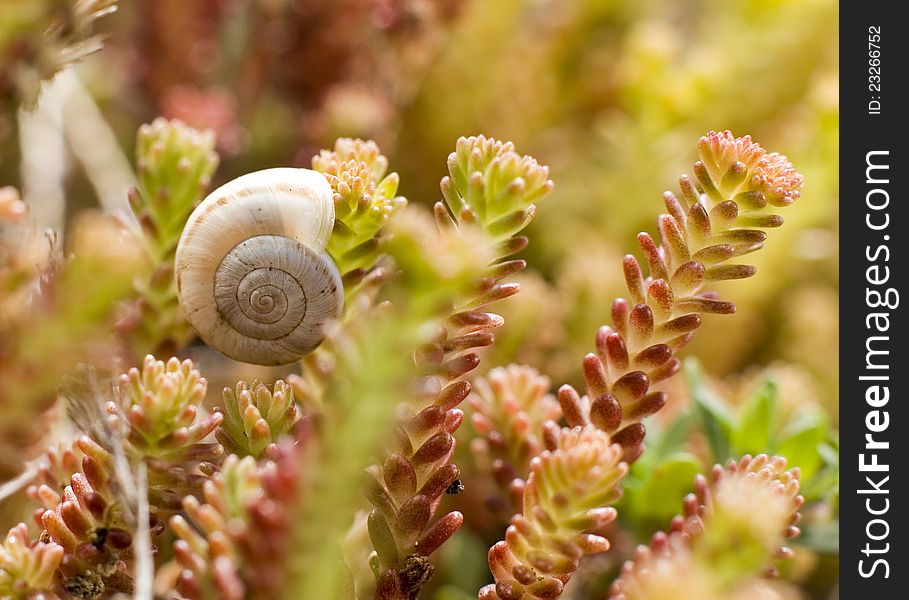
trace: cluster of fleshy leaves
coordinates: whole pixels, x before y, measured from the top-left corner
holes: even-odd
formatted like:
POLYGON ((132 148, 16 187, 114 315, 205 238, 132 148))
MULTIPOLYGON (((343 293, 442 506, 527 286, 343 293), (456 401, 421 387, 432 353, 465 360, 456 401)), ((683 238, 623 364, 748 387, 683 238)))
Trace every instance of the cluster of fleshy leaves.
POLYGON ((224 462, 222 469, 203 485, 203 503, 191 496, 184 499, 183 503, 186 516, 175 515, 168 524, 178 539, 174 546, 176 558, 183 569, 177 583, 178 592, 189 598, 221 597, 226 598, 244 598, 245 584, 235 571, 238 552, 236 539, 241 535, 248 535, 247 510, 252 503, 262 501, 262 485, 255 459, 248 456, 242 459, 230 454, 224 462))
MULTIPOLYGON (((507 278, 526 264, 510 257, 528 244, 520 233, 534 216, 535 204, 553 188, 546 169, 508 144, 481 137, 459 139, 432 219, 396 197, 397 175, 386 175, 387 163, 373 143, 346 139, 312 160, 332 185, 338 217, 329 247, 350 286, 393 272, 386 296, 401 315, 364 297, 359 314, 377 318, 368 325, 391 327, 378 340, 336 330, 319 354, 341 358, 337 372, 318 371, 318 390, 304 364, 304 377, 269 387, 257 380, 224 390, 222 405, 209 415, 200 414, 207 384, 189 361, 147 359, 120 378, 96 425, 76 418, 86 433, 70 446, 50 451, 29 494, 40 503, 41 542, 29 542, 22 527, 13 531, 0 560, 0 586, 10 582, 26 592, 96 598, 112 591, 131 591, 137 503, 128 493, 130 464, 147 465, 152 535, 162 532, 166 515, 176 536, 173 586, 187 599, 274 597, 285 582, 328 571, 301 569, 294 550, 310 561, 316 548, 312 522, 297 522, 349 504, 341 495, 316 500, 317 490, 342 490, 329 477, 351 478, 351 463, 337 453, 354 447, 365 456, 375 432, 361 429, 373 413, 354 403, 378 387, 386 394, 399 389, 395 374, 358 384, 352 379, 369 377, 372 356, 414 342, 417 376, 408 400, 397 407, 393 439, 379 463, 367 468, 366 497, 373 507, 363 520, 374 582, 368 587, 352 581, 343 598, 416 599, 434 572, 429 557, 459 529, 464 517, 456 511, 434 516, 446 494, 461 490, 453 437, 465 417, 458 405, 472 393, 463 377, 479 364, 478 348, 494 343, 492 332, 503 321, 484 307, 519 291, 507 278), (329 413, 302 420, 294 390, 335 397, 348 412, 345 423, 300 428, 300 424, 339 418, 329 413)), ((782 156, 766 153, 749 139, 711 133, 700 141, 695 183, 680 179, 686 207, 670 192, 665 197, 669 214, 660 216, 661 246, 644 234, 638 237, 651 269, 646 280, 635 258, 625 257, 625 272, 632 304, 620 299, 613 306, 613 327, 598 332, 596 353, 585 358, 586 397, 565 385, 557 402, 547 394, 548 380, 526 366, 495 370, 479 381, 471 400, 475 450, 516 510, 503 540, 490 549, 489 562, 495 582, 480 590, 480 599, 558 598, 584 556, 610 548, 602 530, 614 520, 628 466, 641 454, 644 418, 665 404, 665 395, 648 388, 679 370, 672 352, 690 339, 702 312, 729 313, 735 307, 702 290, 705 282, 751 276, 753 268, 724 261, 761 248, 764 228, 782 223, 764 208, 789 204, 797 198, 801 177, 782 156), (568 428, 555 423, 563 412, 568 428)), ((786 555, 778 540, 797 534, 798 474, 778 459, 747 458, 696 482, 696 493, 685 500, 685 513, 638 558, 649 565, 674 555, 669 572, 707 557, 723 567, 723 585, 773 566, 772 558, 786 555), (745 539, 752 551, 738 557, 727 545, 745 539)), ((215 164, 209 144, 179 124, 156 122, 140 139, 140 192, 132 200, 157 264, 171 260, 174 235, 199 197, 215 164), (171 215, 168 202, 177 202, 179 215, 171 215)), ((614 589, 619 598, 651 598, 631 591, 651 570, 629 566, 614 589)), ((334 517, 323 523, 331 534, 338 530, 334 517)))
MULTIPOLYGON (((698 142, 700 158, 694 165, 696 184, 684 175, 679 179, 684 203, 669 191, 663 195, 668 212, 657 219, 662 242, 659 246, 646 232, 637 237, 648 263, 650 275, 645 278, 637 259, 628 254, 624 259, 624 273, 631 302, 620 298, 612 304, 613 327, 603 326, 596 334, 596 352, 586 356, 582 364, 587 393, 583 396, 568 384, 559 389, 558 398, 565 421, 572 427, 592 427, 607 434, 608 444, 622 448, 621 464, 632 463, 642 454, 645 429, 642 420, 666 405, 667 392, 650 390, 652 384, 673 376, 682 365, 673 352, 690 341, 700 323, 700 313, 730 314, 736 306, 703 289, 708 282, 749 277, 755 273, 754 266, 725 263, 729 259, 759 250, 767 236, 760 228, 781 226, 783 219, 764 210, 769 206, 786 206, 798 198, 802 179, 783 156, 767 153, 747 136, 737 139, 729 131, 709 133, 698 142)), ((496 583, 481 590, 480 597, 508 600, 537 597, 556 598, 583 553, 576 554, 574 563, 562 561, 559 571, 552 571, 554 548, 562 548, 571 535, 585 533, 584 527, 564 531, 556 543, 513 536, 491 548, 489 561, 496 583), (542 557, 536 565, 520 557, 532 551, 534 557, 542 557)), ((507 486, 513 498, 525 493, 523 509, 513 519, 513 525, 535 515, 526 498, 533 469, 526 484, 520 472, 507 486)), ((541 426, 542 439, 554 439, 556 427, 550 420, 541 426)), ((564 481, 564 498, 575 497, 574 482, 564 481)), ((482 424, 490 407, 480 403, 477 420, 482 424)), ((522 420, 528 420, 526 414, 514 413, 522 420)))
POLYGON ((124 308, 118 325, 135 357, 150 353, 172 353, 189 341, 193 332, 180 311, 173 274, 173 259, 182 230, 190 214, 202 199, 219 161, 215 148, 215 135, 211 130, 199 131, 177 120, 158 119, 139 128, 136 143, 136 164, 138 183, 128 191, 129 206, 139 227, 133 227, 136 238, 140 240, 149 258, 149 267, 136 281, 137 299, 124 308))
POLYGON ((659 245, 646 232, 637 236, 650 272, 646 278, 636 257, 626 254, 623 264, 629 299, 619 298, 612 303, 612 327, 604 326, 596 334, 596 352, 584 357, 585 396, 566 384, 558 392, 566 422, 573 426, 590 423, 610 433, 626 450, 626 460, 632 461, 642 453, 645 430, 642 419, 658 411, 667 401, 664 391, 651 391, 651 386, 676 374, 681 362, 672 355, 691 340, 701 321, 701 313, 730 314, 736 311, 734 303, 717 298, 717 294, 704 288, 712 282, 753 277, 755 266, 728 262, 761 249, 767 236, 763 229, 781 226, 782 218, 771 210, 791 204, 798 196, 803 178, 782 155, 769 154, 749 137, 735 138, 729 131, 709 133, 698 142, 699 160, 694 165, 695 180, 683 175, 680 179, 681 199, 671 192, 663 194, 667 212, 657 218, 661 241, 659 245))
MULTIPOLYGON (((383 246, 388 237, 385 230, 391 217, 401 212, 408 204, 403 196, 396 195, 399 179, 396 173, 387 174, 388 160, 372 140, 339 138, 332 150, 322 150, 311 159, 312 168, 325 176, 332 190, 335 212, 335 223, 326 249, 341 274, 345 289, 345 302, 341 321, 345 323, 360 318, 365 318, 370 309, 374 307, 378 290, 389 275, 389 270, 383 265, 385 253, 383 246)), ((302 361, 303 375, 291 375, 288 379, 301 403, 317 410, 323 401, 332 376, 334 364, 330 339, 302 361)))
POLYGON ((610 506, 621 497, 621 482, 629 468, 622 460, 622 448, 610 440, 610 435, 590 425, 582 427, 564 428, 549 433, 546 450, 532 460, 528 479, 524 486, 522 511, 514 516, 506 532, 506 538, 492 547, 489 552, 489 565, 496 582, 483 588, 479 593, 480 600, 508 600, 556 598, 560 595, 583 556, 609 550, 609 541, 598 533, 616 518, 618 512, 610 506))
POLYGON ((42 594, 47 598, 55 598, 53 590, 56 571, 64 554, 64 548, 53 542, 31 541, 25 524, 20 523, 9 531, 0 548, 0 598, 17 598, 25 593, 42 594))
POLYGON ((397 195, 399 179, 397 173, 386 174, 389 162, 374 142, 340 137, 336 142, 333 151, 323 150, 312 159, 312 168, 325 176, 332 189, 335 208, 335 224, 327 249, 342 276, 347 294, 367 277, 374 268, 382 253, 380 232, 392 215, 405 207, 407 203, 405 198, 397 195))
POLYGON ((147 356, 142 369, 132 368, 107 390, 89 377, 89 386, 65 390, 73 423, 84 432, 71 443, 49 449, 27 494, 40 506, 34 517, 42 531, 40 540, 58 545, 64 551, 55 571, 53 591, 65 597, 96 598, 114 592, 130 592, 133 588, 132 562, 136 551, 137 511, 136 485, 131 464, 144 463, 148 471, 147 494, 152 507, 148 527, 152 536, 164 531, 164 516, 181 508, 186 499, 200 493, 224 451, 220 444, 205 442, 222 420, 220 413, 202 417, 199 413, 207 384, 190 362, 172 358, 166 363, 147 356))
MULTIPOLYGON (((152 537, 164 532, 166 525, 177 538, 173 548, 175 559, 172 586, 187 598, 272 598, 282 584, 297 497, 301 479, 305 431, 298 423, 291 438, 280 419, 272 422, 274 434, 258 459, 241 450, 221 460, 222 444, 208 441, 217 427, 221 437, 231 435, 219 428, 226 408, 199 419, 198 411, 207 385, 190 362, 173 358, 165 363, 147 356, 143 369, 132 369, 120 378, 116 398, 107 404, 107 430, 102 436, 108 447, 85 435, 70 446, 49 450, 37 482, 28 493, 46 508, 35 514, 45 537, 65 550, 57 569, 55 589, 65 597, 98 598, 115 591, 130 592, 135 584, 136 501, 122 493, 135 484, 124 480, 116 462, 118 455, 128 460, 122 467, 131 472, 129 464, 142 460, 148 467, 148 498, 152 505, 149 526, 152 537), (63 481, 63 496, 54 491, 63 481)), ((277 398, 286 419, 288 412, 283 395, 287 387, 279 380, 265 401, 266 386, 256 380, 251 389, 259 395, 248 407, 267 411, 267 403, 277 398)), ((247 450, 260 440, 255 436, 243 439, 247 450)), ((241 382, 237 389, 248 394, 250 390, 241 382)))
POLYGON ((172 357, 166 363, 147 355, 141 369, 134 367, 119 378, 116 400, 108 402, 107 409, 113 427, 123 435, 125 450, 128 457, 144 460, 149 465, 149 490, 152 502, 164 507, 176 507, 184 495, 198 489, 205 479, 204 471, 211 471, 224 452, 220 444, 206 441, 210 434, 223 422, 223 415, 217 412, 206 415, 201 414, 201 406, 208 384, 190 360, 181 361, 172 357))
MULTIPOLYGON (((445 307, 443 319, 436 324, 437 338, 422 351, 417 359, 425 373, 419 384, 420 394, 409 404, 384 462, 370 469, 368 497, 375 508, 369 514, 367 529, 376 552, 372 566, 376 576, 377 597, 386 600, 415 598, 433 572, 426 558, 459 529, 464 517, 455 510, 433 522, 433 516, 447 490, 455 483, 461 470, 451 462, 455 447, 454 435, 464 418, 458 406, 469 394, 470 384, 461 378, 480 363, 476 349, 493 343, 492 329, 502 325, 502 317, 481 311, 489 304, 517 293, 519 286, 502 280, 525 267, 525 261, 508 258, 526 246, 528 240, 519 234, 533 217, 536 203, 552 189, 547 167, 539 165, 533 158, 516 153, 513 144, 479 136, 459 139, 455 151, 448 158, 449 175, 440 182, 445 202, 438 202, 433 211, 443 236, 469 236, 488 249, 492 259, 486 271, 475 275, 472 291, 445 307)), ((394 256, 405 277, 419 277, 421 268, 414 253, 400 252, 394 256)), ((446 255, 434 254, 435 268, 445 268, 446 255)))
POLYGON ((448 175, 440 182, 445 203, 436 203, 436 214, 442 223, 478 223, 494 241, 502 242, 512 239, 530 223, 536 212, 536 204, 554 189, 547 167, 539 165, 533 157, 517 153, 512 142, 503 142, 482 135, 461 138, 457 141, 456 150, 448 156, 448 175))
POLYGON ((129 592, 132 588, 132 580, 127 561, 130 555, 135 519, 131 504, 123 494, 123 484, 118 480, 111 453, 89 437, 83 435, 61 454, 49 453, 49 468, 42 469, 38 481, 27 491, 43 508, 36 511, 35 520, 43 530, 41 537, 60 546, 64 552, 59 567, 59 589, 75 598, 96 598, 109 591, 129 592), (62 474, 66 472, 62 491, 59 482, 62 474), (73 470, 74 462, 79 465, 73 470))
POLYGON ((550 380, 531 367, 514 365, 492 369, 487 375, 474 379, 473 390, 468 400, 471 411, 470 418, 476 436, 471 442, 470 447, 475 459, 475 467, 482 472, 488 472, 499 491, 485 500, 492 511, 507 518, 521 509, 523 494, 523 481, 529 472, 531 461, 544 451, 543 426, 548 421, 558 421, 561 416, 559 404, 549 392, 550 380))
POLYGON ((694 492, 685 497, 683 514, 673 519, 668 531, 655 533, 649 545, 638 547, 634 559, 623 566, 621 575, 612 586, 610 600, 651 600, 695 597, 713 599, 750 597, 742 590, 752 590, 754 579, 775 573, 777 561, 793 554, 784 543, 799 534, 800 507, 805 500, 799 494, 799 469, 786 469, 786 461, 783 457, 745 456, 737 461, 731 461, 724 467, 716 465, 708 478, 700 475, 695 479, 694 492), (684 572, 686 577, 678 578, 684 572))
POLYGON ((192 600, 215 599, 231 600, 274 598, 282 589, 291 534, 292 508, 299 492, 301 465, 305 443, 295 447, 293 440, 285 438, 278 444, 270 447, 268 458, 260 462, 249 456, 229 455, 219 472, 203 485, 202 502, 192 496, 185 497, 183 505, 186 516, 176 515, 170 520, 170 527, 178 539, 174 544, 175 559, 182 569, 176 581, 176 588, 183 596, 192 600))
POLYGON ((270 389, 260 380, 256 379, 249 384, 243 381, 238 382, 235 389, 225 388, 223 392, 223 402, 216 410, 224 415, 223 423, 216 429, 216 438, 224 447, 226 452, 242 456, 259 457, 282 437, 288 435, 300 416, 300 411, 295 401, 293 387, 278 379, 270 389))

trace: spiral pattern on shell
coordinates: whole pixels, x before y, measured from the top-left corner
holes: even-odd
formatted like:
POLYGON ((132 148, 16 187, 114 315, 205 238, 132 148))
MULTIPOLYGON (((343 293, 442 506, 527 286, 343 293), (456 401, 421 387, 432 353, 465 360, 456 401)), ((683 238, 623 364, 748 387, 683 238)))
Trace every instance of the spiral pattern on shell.
POLYGON ((270 365, 287 364, 312 351, 322 341, 326 324, 339 317, 343 306, 343 286, 336 267, 324 249, 334 222, 334 210, 330 186, 321 174, 305 169, 280 168, 251 173, 226 184, 210 194, 190 216, 177 249, 175 268, 178 295, 184 314, 206 343, 227 356, 239 361, 270 365))

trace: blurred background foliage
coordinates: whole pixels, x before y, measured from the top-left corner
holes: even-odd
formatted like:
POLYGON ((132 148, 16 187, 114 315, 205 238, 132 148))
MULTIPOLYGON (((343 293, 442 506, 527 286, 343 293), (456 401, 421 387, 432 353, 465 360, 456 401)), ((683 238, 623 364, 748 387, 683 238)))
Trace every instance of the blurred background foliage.
MULTIPOLYGON (((376 139, 401 177, 399 192, 413 203, 435 203, 446 157, 458 135, 481 133, 509 140, 550 167, 556 188, 529 229, 528 270, 517 277, 524 291, 499 306, 506 322, 483 361, 483 369, 515 362, 533 364, 555 383, 580 383, 579 359, 592 348, 596 328, 609 321, 610 300, 622 293, 621 259, 639 230, 652 230, 660 195, 692 161, 693 141, 709 129, 729 129, 788 155, 807 180, 796 210, 786 211, 787 224, 755 259, 760 275, 719 291, 739 305, 736 318, 708 317, 686 354, 703 358, 670 383, 670 404, 652 424, 645 458, 635 465, 620 513, 634 524, 625 548, 667 524, 697 471, 744 452, 781 452, 803 470, 805 496, 822 508, 806 511, 806 537, 791 570, 792 597, 828 597, 835 577, 835 512, 837 399, 837 235, 838 123, 837 4, 831 0, 167 0, 120 3, 119 10, 94 24, 107 46, 47 86, 38 101, 37 82, 60 70, 60 56, 75 58, 93 50, 96 39, 73 35, 85 22, 64 20, 51 51, 33 40, 46 34, 47 16, 69 2, 11 0, 0 7, 0 183, 19 188, 38 227, 60 230, 62 239, 90 246, 84 211, 127 209, 126 186, 133 182, 133 141, 139 125, 161 115, 215 131, 221 163, 211 180, 214 186, 251 170, 280 165, 309 166, 310 157, 342 135, 376 139)), ((445 600, 468 598, 485 579, 484 549, 496 528, 471 517, 443 554, 440 572, 459 570, 434 596, 445 600)), ((226 368, 219 358, 207 358, 211 391, 256 374, 226 368)), ((575 598, 589 598, 598 578, 578 573, 575 598)), ((608 556, 591 561, 585 570, 601 573, 617 564, 608 556)), ((109 2, 82 2, 103 13, 109 2)))

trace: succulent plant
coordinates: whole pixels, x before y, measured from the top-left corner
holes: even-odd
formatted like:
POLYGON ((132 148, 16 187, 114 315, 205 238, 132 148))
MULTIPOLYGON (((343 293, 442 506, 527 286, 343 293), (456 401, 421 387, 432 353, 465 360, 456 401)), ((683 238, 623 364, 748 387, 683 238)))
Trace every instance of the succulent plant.
POLYGON ((562 413, 555 397, 549 394, 550 380, 531 367, 512 364, 492 369, 488 374, 473 381, 473 390, 468 399, 472 411, 469 418, 477 435, 470 444, 478 468, 489 473, 499 488, 500 495, 486 499, 493 510, 500 514, 507 512, 509 516, 521 508, 523 493, 523 482, 528 476, 532 459, 544 451, 543 426, 548 421, 558 421, 562 413))
POLYGON ((223 421, 223 415, 219 413, 200 416, 200 408, 208 384, 189 360, 181 361, 173 357, 165 363, 147 355, 141 369, 133 368, 119 379, 117 400, 108 402, 107 409, 115 428, 124 436, 126 454, 133 458, 145 461, 149 468, 149 487, 154 503, 164 506, 179 506, 180 498, 199 489, 206 478, 198 469, 212 470, 211 461, 219 461, 223 451, 221 444, 205 441, 223 421))
POLYGON ((189 215, 202 199, 219 161, 215 148, 215 137, 212 131, 199 131, 179 121, 160 118, 139 128, 136 141, 138 184, 128 192, 129 205, 138 224, 134 233, 148 254, 150 267, 136 282, 137 299, 123 309, 119 324, 130 348, 136 357, 149 353, 171 353, 186 343, 193 334, 179 308, 173 272, 173 262, 177 244, 189 215))
POLYGON ((63 550, 58 567, 62 581, 60 585, 66 593, 78 598, 96 598, 112 591, 128 591, 132 589, 132 580, 127 563, 133 539, 135 520, 133 509, 123 498, 121 484, 117 478, 110 453, 88 437, 84 436, 76 441, 68 456, 77 452, 82 455, 79 468, 73 472, 60 494, 53 479, 30 487, 29 494, 44 507, 36 512, 35 519, 43 529, 42 538, 54 543, 63 550))
MULTIPOLYGON (((501 325, 501 317, 479 310, 518 291, 517 285, 501 281, 526 266, 524 261, 507 259, 528 243, 519 233, 533 218, 536 203, 553 188, 546 169, 532 158, 515 153, 513 145, 480 136, 458 139, 456 150, 448 158, 449 174, 440 184, 446 201, 435 204, 435 217, 444 237, 461 238, 487 249, 492 259, 488 268, 470 285, 471 292, 453 300, 438 327, 438 336, 419 355, 426 373, 419 386, 424 391, 410 408, 398 429, 397 442, 388 452, 384 462, 370 469, 368 497, 375 508, 368 515, 369 536, 376 551, 377 598, 390 599, 416 597, 433 572, 426 559, 462 525, 463 515, 453 510, 433 523, 433 516, 449 487, 459 476, 459 468, 451 462, 455 444, 454 434, 464 419, 458 406, 469 394, 470 384, 460 378, 480 363, 476 349, 493 343, 492 329, 501 325)), ((426 271, 418 247, 409 252, 391 252, 405 276, 412 277, 426 271)), ((456 253, 429 253, 437 263, 436 269, 452 270, 446 262, 458 260, 456 253)))
POLYGON ((622 460, 622 448, 612 442, 608 434, 590 426, 561 429, 551 441, 552 449, 544 451, 532 461, 530 474, 524 487, 522 511, 515 515, 504 539, 489 550, 489 565, 496 582, 482 589, 478 596, 483 600, 512 600, 559 597, 583 556, 606 551, 610 545, 607 539, 596 533, 615 519, 618 513, 611 506, 621 495, 621 481, 627 473, 628 467, 622 460))
POLYGON ((53 542, 30 541, 25 523, 21 523, 10 530, 0 548, 0 596, 14 599, 35 597, 41 595, 46 598, 57 598, 53 592, 56 570, 64 554, 64 548, 53 542))
POLYGON ((338 267, 348 289, 362 282, 373 268, 381 255, 381 230, 393 214, 406 206, 406 198, 397 195, 399 176, 395 173, 386 174, 389 162, 374 142, 357 139, 343 138, 337 140, 332 151, 323 150, 311 160, 313 169, 323 173, 331 186, 334 198, 336 219, 328 250, 338 267))
POLYGON ((695 481, 695 491, 684 499, 684 514, 674 519, 667 533, 659 532, 653 536, 649 546, 638 547, 634 560, 624 564, 621 577, 613 584, 611 600, 623 600, 691 597, 692 587, 677 588, 680 581, 694 582, 699 598, 743 598, 755 578, 774 573, 776 562, 793 554, 784 542, 798 535, 799 510, 804 500, 799 494, 798 469, 786 470, 785 458, 759 455, 729 462, 726 468, 716 464, 709 479, 699 475, 695 481), (680 579, 681 572, 688 575, 680 579))
MULTIPOLYGON (((597 472, 611 487, 625 476, 628 465, 642 454, 645 429, 641 419, 658 411, 667 401, 666 391, 650 391, 650 385, 673 376, 681 366, 672 353, 690 340, 700 323, 699 312, 732 313, 736 306, 702 290, 704 282, 751 277, 755 268, 745 265, 725 265, 725 260, 760 249, 766 235, 755 227, 777 227, 783 223, 779 216, 762 212, 765 207, 790 205, 799 195, 802 179, 784 157, 768 154, 748 137, 736 138, 729 132, 711 132, 699 141, 700 160, 694 164, 697 185, 684 176, 679 180, 688 209, 669 191, 663 196, 669 212, 658 219, 663 244, 658 247, 646 232, 637 237, 648 261, 651 276, 644 278, 637 260, 630 254, 623 259, 626 282, 634 307, 622 298, 612 304, 613 327, 602 327, 596 335, 597 352, 584 358, 585 397, 568 384, 559 389, 559 403, 569 426, 599 429, 609 434, 604 445, 623 448, 613 468, 597 472)), ((507 483, 513 502, 523 496, 523 507, 512 520, 511 537, 490 549, 490 568, 497 583, 481 589, 480 597, 506 600, 558 597, 582 555, 593 551, 580 544, 572 548, 567 540, 573 535, 585 536, 590 525, 579 519, 569 520, 555 542, 538 537, 525 540, 534 531, 527 519, 544 519, 545 513, 531 505, 527 493, 536 493, 533 468, 526 483, 518 477, 507 483), (553 558, 554 549, 565 556, 553 558)), ((583 486, 567 476, 559 480, 562 508, 571 507, 571 499, 593 497, 583 486)), ((541 424, 537 429, 551 451, 556 449, 562 436, 552 421, 541 424)), ((597 497, 603 504, 586 506, 587 510, 604 510, 618 498, 621 488, 615 487, 615 497, 597 497)), ((523 413, 509 414, 514 426, 527 419, 523 413)), ((546 530, 559 532, 559 526, 549 519, 546 530)), ((609 546, 604 538, 590 546, 603 549, 609 546)), ((764 459, 754 465, 759 469, 764 459)))
POLYGON ((257 458, 273 444, 290 432, 300 415, 299 410, 295 402, 293 387, 280 380, 275 382, 272 391, 260 380, 254 380, 249 384, 242 381, 238 382, 235 389, 225 388, 223 392, 223 406, 215 408, 224 415, 224 422, 216 429, 216 437, 229 453, 257 458))
POLYGON ((671 192, 663 194, 667 213, 657 218, 661 241, 659 245, 645 232, 637 236, 650 271, 646 278, 636 257, 627 254, 622 262, 630 299, 619 298, 612 303, 612 327, 603 326, 596 335, 596 352, 585 356, 583 366, 586 393, 584 397, 569 385, 558 390, 563 412, 569 425, 593 424, 611 434, 626 450, 626 460, 633 461, 643 450, 644 426, 641 419, 658 411, 666 402, 666 392, 651 390, 651 385, 673 376, 680 368, 680 361, 672 355, 691 340, 701 323, 701 313, 734 314, 735 303, 719 299, 716 293, 704 288, 712 282, 748 278, 757 272, 754 266, 727 262, 761 249, 767 236, 763 229, 779 227, 783 221, 773 210, 793 203, 798 197, 803 178, 783 156, 767 152, 747 136, 738 139, 729 132, 710 132, 698 141, 699 160, 694 165, 695 180, 683 174, 679 180, 681 199, 671 192))
MULTIPOLYGON (((0 596, 18 598, 103 598, 118 593, 151 594, 153 580, 161 593, 195 600, 318 597, 352 600, 414 600, 425 596, 438 572, 450 573, 480 542, 453 538, 472 515, 484 530, 509 521, 503 537, 486 554, 492 581, 479 588, 481 600, 554 599, 608 575, 600 554, 617 566, 628 529, 621 500, 626 483, 638 502, 646 479, 658 477, 675 447, 705 442, 674 422, 658 427, 652 461, 643 460, 644 419, 664 407, 672 387, 651 388, 680 370, 675 353, 692 338, 703 313, 731 314, 736 307, 706 288, 709 283, 752 276, 755 268, 730 261, 762 248, 767 230, 783 223, 773 209, 795 203, 803 180, 783 156, 768 153, 749 138, 712 132, 700 140, 693 178, 680 178, 681 193, 664 195, 667 213, 658 218, 661 242, 639 234, 650 275, 629 254, 623 264, 629 298, 612 304, 613 324, 598 331, 595 351, 583 360, 584 395, 568 384, 552 396, 545 369, 510 363, 468 380, 505 320, 487 310, 521 289, 511 278, 527 264, 514 256, 529 244, 523 233, 553 187, 548 168, 504 142, 482 136, 458 139, 432 213, 397 196, 398 178, 374 142, 344 138, 311 160, 331 189, 336 218, 327 249, 343 277, 346 308, 323 331, 323 344, 300 361, 301 373, 274 380, 231 378, 212 411, 206 409, 207 382, 193 360, 146 358, 116 378, 87 369, 87 386, 59 388, 75 439, 55 443, 22 477, 41 533, 35 542, 24 525, 14 526, 0 552, 0 596), (485 478, 491 497, 470 497, 476 478, 485 478), (472 427, 460 433, 465 399, 472 427), (470 452, 456 453, 459 438, 470 442, 470 452), (474 515, 478 500, 494 511, 474 515)), ((130 354, 156 347, 183 352, 192 335, 176 302, 172 272, 176 241, 217 165, 213 135, 174 121, 157 120, 138 133, 139 184, 129 197, 140 227, 130 231, 106 219, 96 238, 77 230, 73 250, 89 254, 19 278, 22 258, 0 245, 0 290, 32 289, 41 338, 0 342, 0 367, 2 392, 24 390, 26 366, 36 364, 47 347, 51 358, 74 352, 45 342, 51 324, 75 320, 58 293, 95 300, 72 279, 105 266, 104 294, 73 331, 91 333, 104 321, 113 333, 113 305, 127 303, 116 324, 130 354), (103 258, 134 256, 111 266, 103 258)), ((696 597, 712 600, 781 597, 780 587, 766 579, 790 553, 784 542, 799 533, 799 471, 763 454, 744 457, 697 479, 678 517, 637 551, 610 588, 614 600, 696 597)), ((769 433, 770 388, 764 385, 736 419, 704 419, 705 440, 712 455, 773 443, 742 431, 755 423, 769 433), (710 436, 710 427, 725 428, 723 437, 710 436)), ((0 189, 0 215, 8 226, 20 227, 24 208, 17 193, 0 189)), ((687 372, 695 410, 705 411, 711 400, 698 370, 687 372)), ((27 314, 0 322, 0 331, 26 332, 27 314)), ((789 445, 801 459, 817 445, 816 426, 803 443, 789 445)), ((17 412, 20 423, 53 403, 17 412)), ((57 370, 84 373, 68 362, 57 370)))
POLYGON ((219 598, 238 600, 245 598, 273 598, 280 589, 286 558, 284 551, 289 542, 291 512, 294 498, 298 452, 290 444, 272 449, 273 458, 259 465, 252 457, 229 456, 218 473, 204 485, 203 503, 190 496, 184 499, 185 517, 176 514, 169 524, 178 539, 174 545, 175 558, 183 569, 175 585, 183 596, 192 599, 219 598))

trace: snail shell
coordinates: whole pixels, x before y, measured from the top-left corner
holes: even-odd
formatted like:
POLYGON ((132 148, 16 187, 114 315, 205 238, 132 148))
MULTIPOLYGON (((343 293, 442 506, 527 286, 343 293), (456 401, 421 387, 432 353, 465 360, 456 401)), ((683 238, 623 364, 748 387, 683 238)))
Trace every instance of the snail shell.
POLYGON ((208 345, 234 360, 267 365, 289 364, 315 349, 323 339, 325 325, 340 316, 343 305, 343 286, 336 266, 325 251, 335 218, 331 188, 323 175, 307 169, 273 168, 244 175, 216 189, 203 200, 190 216, 178 244, 175 259, 175 273, 178 297, 185 317, 208 345))

